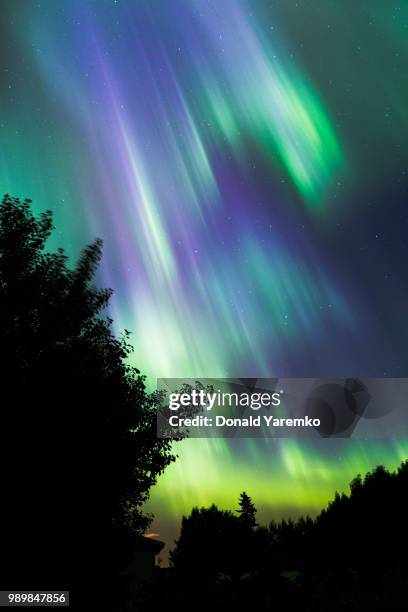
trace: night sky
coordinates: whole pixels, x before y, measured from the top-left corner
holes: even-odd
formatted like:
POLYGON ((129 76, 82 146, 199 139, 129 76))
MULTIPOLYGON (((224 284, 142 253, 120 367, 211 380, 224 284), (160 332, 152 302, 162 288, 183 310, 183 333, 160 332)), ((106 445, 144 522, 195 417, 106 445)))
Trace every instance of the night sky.
MULTIPOLYGON (((33 199, 35 211, 54 210, 56 230, 49 247, 63 246, 73 258, 96 235, 104 239, 104 256, 98 282, 115 290, 111 310, 117 332, 131 329, 135 363, 147 375, 151 389, 159 376, 313 376, 407 376, 408 216, 408 3, 394 0, 235 1, 174 0, 3 0, 0 27, 0 192, 33 199)), ((318 511, 337 489, 344 490, 351 478, 381 462, 392 468, 408 455, 408 440, 302 442, 294 440, 190 440, 178 445, 180 460, 169 468, 153 491, 149 509, 157 515, 153 528, 169 543, 182 514, 197 504, 215 503, 235 509, 240 491, 247 489, 260 509, 260 519, 318 511)))

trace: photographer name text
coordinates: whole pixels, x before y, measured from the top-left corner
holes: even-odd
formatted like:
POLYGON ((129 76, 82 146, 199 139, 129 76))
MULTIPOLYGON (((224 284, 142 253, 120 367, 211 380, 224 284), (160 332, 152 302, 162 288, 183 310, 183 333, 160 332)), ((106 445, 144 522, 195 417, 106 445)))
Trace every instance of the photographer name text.
POLYGON ((307 416, 300 418, 278 418, 271 415, 267 416, 265 415, 251 416, 243 418, 237 417, 233 418, 229 418, 222 415, 211 417, 200 415, 193 417, 180 417, 176 415, 172 415, 168 420, 170 426, 175 428, 184 427, 260 427, 264 424, 268 427, 298 427, 302 428, 309 427, 320 427, 320 419, 307 416))

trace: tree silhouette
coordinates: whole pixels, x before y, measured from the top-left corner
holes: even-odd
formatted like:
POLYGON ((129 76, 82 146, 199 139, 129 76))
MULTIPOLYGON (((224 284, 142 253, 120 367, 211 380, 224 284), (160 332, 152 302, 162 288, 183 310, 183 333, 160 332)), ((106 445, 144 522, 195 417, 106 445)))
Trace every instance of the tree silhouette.
POLYGON ((239 518, 242 523, 251 528, 257 527, 256 516, 257 511, 250 497, 245 492, 241 492, 239 499, 239 510, 236 511, 239 513, 239 518))
POLYGON ((140 512, 157 477, 174 458, 169 441, 156 439, 157 394, 147 394, 143 376, 127 362, 131 349, 127 332, 119 339, 112 334, 112 320, 104 315, 112 290, 95 288, 93 278, 101 257, 102 244, 99 239, 85 249, 75 267, 71 269, 63 249, 53 253, 46 252, 46 242, 53 229, 50 210, 37 217, 32 213, 29 200, 21 201, 6 195, 0 206, 0 304, 3 400, 0 448, 2 495, 0 521, 2 558, 8 561, 2 569, 2 582, 10 588, 71 588, 84 579, 109 587, 119 568, 130 535, 142 532, 150 520, 140 512))
POLYGON ((221 572, 229 573, 233 571, 239 558, 234 552, 239 545, 240 526, 237 518, 229 511, 219 510, 214 504, 208 508, 193 508, 189 517, 183 517, 180 536, 174 549, 170 554, 172 565, 179 571, 196 575, 197 577, 205 575, 215 577, 221 572))
MULTIPOLYGON (((183 518, 180 536, 172 553, 173 569, 155 584, 154 596, 146 597, 146 610, 169 598, 177 603, 177 610, 190 610, 192 598, 199 592, 201 606, 219 609, 244 608, 256 601, 267 609, 294 609, 304 612, 366 610, 401 610, 405 606, 408 565, 405 552, 408 544, 405 501, 408 484, 408 460, 394 472, 390 472, 382 466, 378 466, 363 478, 359 475, 351 481, 349 494, 337 493, 325 509, 314 519, 304 517, 271 522, 268 527, 254 527, 239 516, 216 507, 193 509, 190 516, 183 518)), ((254 519, 256 510, 247 494, 240 495, 240 507, 254 519)))

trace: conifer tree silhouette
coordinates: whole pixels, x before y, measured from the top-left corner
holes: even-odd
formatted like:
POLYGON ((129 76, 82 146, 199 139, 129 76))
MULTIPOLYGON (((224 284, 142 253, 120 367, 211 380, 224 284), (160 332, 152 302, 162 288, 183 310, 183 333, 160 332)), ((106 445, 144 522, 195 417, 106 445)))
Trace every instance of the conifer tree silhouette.
POLYGON ((241 492, 239 499, 239 510, 238 511, 240 520, 247 526, 254 529, 257 525, 256 519, 256 515, 257 511, 251 499, 246 492, 241 492))

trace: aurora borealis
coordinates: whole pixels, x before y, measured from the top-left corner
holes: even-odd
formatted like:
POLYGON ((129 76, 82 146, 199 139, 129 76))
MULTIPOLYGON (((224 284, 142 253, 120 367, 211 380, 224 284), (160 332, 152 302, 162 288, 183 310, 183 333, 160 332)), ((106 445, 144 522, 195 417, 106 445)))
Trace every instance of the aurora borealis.
MULTIPOLYGON (((53 209, 57 229, 50 247, 63 246, 73 258, 96 235, 104 239, 104 257, 98 281, 114 289, 111 311, 116 331, 131 330, 135 362, 154 387, 156 377, 277 376, 408 376, 406 309, 408 228, 407 198, 408 120, 407 114, 408 6, 401 1, 365 0, 266 1, 142 0, 6 0, 2 2, 1 36, 0 191, 32 198, 35 210, 53 209)), ((313 444, 292 440, 187 440, 178 446, 179 460, 167 470, 152 493, 149 509, 156 514, 155 530, 168 535, 192 505, 215 503, 234 509, 240 490, 252 494, 263 518, 320 509, 337 489, 344 489, 351 478, 381 462, 392 467, 408 455, 408 440, 331 440, 313 444)))

